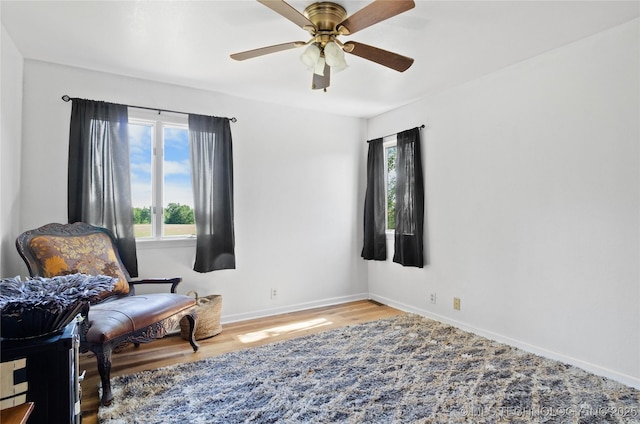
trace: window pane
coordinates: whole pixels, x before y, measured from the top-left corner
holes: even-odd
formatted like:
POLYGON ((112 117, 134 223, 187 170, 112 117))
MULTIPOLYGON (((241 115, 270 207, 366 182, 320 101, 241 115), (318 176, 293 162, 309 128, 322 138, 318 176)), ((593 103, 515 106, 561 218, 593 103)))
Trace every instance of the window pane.
POLYGON ((396 186, 396 146, 391 146, 386 148, 387 168, 387 229, 391 230, 395 228, 395 222, 396 186))
POLYGON ((191 178, 188 130, 182 127, 165 127, 163 131, 164 147, 163 178, 163 198, 164 220, 163 236, 186 236, 195 235, 195 229, 193 209, 193 198, 191 178))
POLYGON ((134 219, 134 232, 136 238, 148 237, 152 236, 151 212, 152 198, 152 143, 153 125, 149 124, 129 123, 128 125, 130 149, 130 157, 132 200, 134 219))

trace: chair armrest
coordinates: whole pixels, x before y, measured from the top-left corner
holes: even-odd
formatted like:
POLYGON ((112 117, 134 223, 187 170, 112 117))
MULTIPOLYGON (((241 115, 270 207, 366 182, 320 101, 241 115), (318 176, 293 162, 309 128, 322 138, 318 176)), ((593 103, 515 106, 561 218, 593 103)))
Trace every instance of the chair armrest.
POLYGON ((176 288, 180 282, 181 284, 182 278, 180 277, 173 278, 151 278, 135 280, 129 281, 129 284, 133 286, 135 285, 148 284, 171 284, 171 293, 176 293, 176 288))

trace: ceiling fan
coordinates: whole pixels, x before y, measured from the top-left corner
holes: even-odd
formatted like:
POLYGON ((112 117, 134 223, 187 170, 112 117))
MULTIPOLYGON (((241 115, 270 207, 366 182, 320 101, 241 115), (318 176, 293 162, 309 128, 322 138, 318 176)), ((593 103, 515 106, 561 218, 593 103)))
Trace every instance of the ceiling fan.
POLYGON ((337 37, 349 35, 416 7, 413 0, 376 0, 348 17, 345 9, 337 3, 323 1, 311 4, 301 13, 283 0, 256 0, 310 33, 311 37, 308 41, 297 41, 274 45, 232 54, 231 58, 239 61, 277 52, 305 46, 308 46, 301 57, 302 62, 313 72, 312 89, 324 89, 329 87, 331 70, 339 71, 347 67, 343 52, 349 53, 401 72, 406 70, 415 62, 412 58, 354 41, 341 42, 337 37))

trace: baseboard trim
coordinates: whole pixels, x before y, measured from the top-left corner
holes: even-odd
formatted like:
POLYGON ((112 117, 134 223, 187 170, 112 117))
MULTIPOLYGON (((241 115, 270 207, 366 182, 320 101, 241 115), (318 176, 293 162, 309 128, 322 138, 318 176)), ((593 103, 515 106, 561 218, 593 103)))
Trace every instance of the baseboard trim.
POLYGON ((640 378, 635 377, 572 357, 496 333, 472 326, 462 322, 419 308, 414 307, 379 295, 370 294, 368 298, 406 312, 413 313, 447 324, 451 325, 462 330, 470 332, 497 342, 506 344, 543 357, 572 365, 597 375, 617 381, 628 386, 640 389, 640 378))
POLYGON ((368 300, 370 297, 368 293, 362 293, 353 295, 330 298, 316 301, 306 302, 278 307, 270 308, 244 313, 227 315, 221 316, 221 323, 226 324, 271 316, 288 313, 301 311, 315 308, 328 306, 362 300, 368 300))

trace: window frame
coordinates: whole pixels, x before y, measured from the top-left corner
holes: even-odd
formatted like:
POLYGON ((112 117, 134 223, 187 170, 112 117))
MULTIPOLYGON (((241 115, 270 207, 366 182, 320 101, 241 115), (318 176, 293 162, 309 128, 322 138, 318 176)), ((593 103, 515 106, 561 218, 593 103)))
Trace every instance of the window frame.
POLYGON ((384 204, 385 208, 385 232, 388 238, 393 237, 395 233, 395 228, 390 230, 388 219, 389 215, 388 204, 388 149, 391 147, 396 147, 396 163, 397 161, 397 135, 392 135, 384 138, 383 141, 384 163, 384 186, 385 200, 384 204))
POLYGON ((158 112, 129 108, 128 115, 128 124, 148 125, 152 127, 151 166, 151 237, 136 237, 136 243, 140 246, 150 247, 165 246, 169 243, 177 246, 190 245, 195 245, 195 235, 186 235, 168 236, 164 235, 164 168, 164 128, 180 128, 188 131, 188 117, 182 114, 167 112, 158 112))

